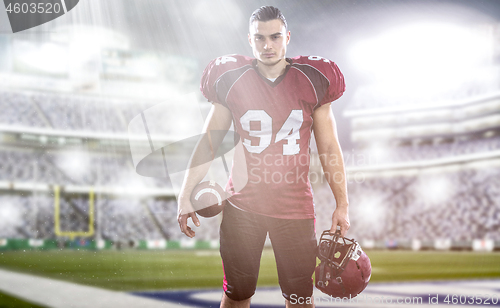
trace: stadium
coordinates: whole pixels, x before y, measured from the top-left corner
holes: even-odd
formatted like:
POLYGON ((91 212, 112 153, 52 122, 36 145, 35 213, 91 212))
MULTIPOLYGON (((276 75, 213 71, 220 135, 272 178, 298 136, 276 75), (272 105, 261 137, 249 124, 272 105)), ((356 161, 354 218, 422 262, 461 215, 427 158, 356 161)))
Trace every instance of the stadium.
MULTIPOLYGON (((351 226, 347 237, 356 239, 371 258, 373 270, 370 284, 358 302, 336 302, 314 290, 317 307, 487 304, 499 306, 500 284, 500 4, 482 1, 344 1, 311 4, 304 1, 217 1, 210 5, 204 2, 116 0, 104 1, 81 0, 74 9, 57 19, 21 33, 12 33, 7 12, 0 9, 0 307, 219 307, 223 272, 218 249, 221 216, 202 218, 193 240, 179 231, 176 196, 191 149, 189 144, 179 142, 199 135, 210 106, 199 90, 200 75, 209 60, 225 54, 237 53, 249 55, 247 16, 260 5, 276 5, 289 19, 293 39, 288 54, 317 54, 335 61, 344 72, 348 88, 346 95, 333 105, 347 172, 351 226)), ((311 181, 314 193, 317 235, 330 227, 335 200, 323 174, 314 140, 311 144, 311 181)), ((272 249, 263 250, 257 293, 251 307, 283 307, 272 249)), ((224 180, 226 173, 219 158, 212 166, 209 176, 224 180)))

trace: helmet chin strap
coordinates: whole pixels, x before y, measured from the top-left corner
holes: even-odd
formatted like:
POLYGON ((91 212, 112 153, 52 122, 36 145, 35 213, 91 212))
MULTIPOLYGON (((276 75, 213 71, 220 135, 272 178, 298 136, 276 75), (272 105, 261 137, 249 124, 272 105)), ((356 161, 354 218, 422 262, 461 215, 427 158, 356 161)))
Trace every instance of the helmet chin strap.
POLYGON ((335 278, 337 279, 336 280, 337 282, 340 286, 343 294, 346 294, 346 290, 344 286, 344 284, 341 277, 339 276, 335 278))
POLYGON ((319 278, 317 283, 318 287, 326 287, 326 282, 322 280, 325 276, 325 263, 323 262, 321 262, 320 267, 319 278))

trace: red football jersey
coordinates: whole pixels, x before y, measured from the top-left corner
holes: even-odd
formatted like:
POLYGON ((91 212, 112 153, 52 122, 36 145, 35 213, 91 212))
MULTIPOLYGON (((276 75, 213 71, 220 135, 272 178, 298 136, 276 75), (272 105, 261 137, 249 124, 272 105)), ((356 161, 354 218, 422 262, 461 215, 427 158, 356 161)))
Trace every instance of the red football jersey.
POLYGON ((312 127, 312 115, 316 108, 339 98, 345 90, 343 75, 334 63, 324 58, 313 56, 301 56, 289 59, 285 73, 272 82, 260 74, 256 66, 256 59, 238 55, 229 55, 212 60, 204 71, 201 83, 201 91, 209 101, 221 104, 228 108, 232 113, 235 128, 243 143, 248 173, 248 183, 239 191, 234 190, 233 179, 236 168, 234 164, 231 175, 226 188, 230 195, 229 201, 240 209, 277 218, 300 219, 315 217, 312 191, 308 176, 310 159, 309 149, 312 127))

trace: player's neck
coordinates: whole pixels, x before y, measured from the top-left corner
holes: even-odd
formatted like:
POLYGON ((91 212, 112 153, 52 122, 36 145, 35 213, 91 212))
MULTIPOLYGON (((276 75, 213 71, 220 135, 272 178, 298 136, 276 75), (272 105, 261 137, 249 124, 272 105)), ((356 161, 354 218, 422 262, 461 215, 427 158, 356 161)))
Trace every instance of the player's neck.
POLYGON ((286 71, 286 67, 288 63, 284 57, 283 59, 282 59, 278 62, 272 65, 266 65, 259 61, 257 61, 257 68, 260 74, 266 78, 271 79, 276 78, 282 75, 286 71))

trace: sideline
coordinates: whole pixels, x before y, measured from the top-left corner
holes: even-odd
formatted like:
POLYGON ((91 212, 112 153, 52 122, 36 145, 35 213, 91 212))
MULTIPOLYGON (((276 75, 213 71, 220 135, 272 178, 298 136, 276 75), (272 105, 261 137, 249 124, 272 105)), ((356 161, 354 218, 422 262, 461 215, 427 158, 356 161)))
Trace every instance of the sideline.
POLYGON ((59 280, 52 279, 0 269, 0 290, 6 293, 40 305, 56 308, 98 308, 121 307, 174 308, 187 307, 183 305, 136 296, 126 293, 102 289, 59 280))

